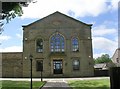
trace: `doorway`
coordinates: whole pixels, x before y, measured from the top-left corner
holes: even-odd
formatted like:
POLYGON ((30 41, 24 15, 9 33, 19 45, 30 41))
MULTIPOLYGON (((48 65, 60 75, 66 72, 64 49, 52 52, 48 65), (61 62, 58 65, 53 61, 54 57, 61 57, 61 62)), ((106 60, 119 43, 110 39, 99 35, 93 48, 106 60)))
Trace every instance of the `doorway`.
POLYGON ((53 60, 53 73, 56 74, 62 74, 63 72, 62 68, 63 64, 62 66, 62 60, 53 60))

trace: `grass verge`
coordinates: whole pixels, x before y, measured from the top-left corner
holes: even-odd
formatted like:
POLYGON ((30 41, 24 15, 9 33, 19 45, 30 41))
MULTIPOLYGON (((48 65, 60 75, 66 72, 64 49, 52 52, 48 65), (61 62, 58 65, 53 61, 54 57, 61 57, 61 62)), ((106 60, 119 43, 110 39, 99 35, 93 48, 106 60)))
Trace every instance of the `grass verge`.
MULTIPOLYGON (((2 87, 1 89, 30 89, 30 81, 10 81, 6 80, 4 81, 0 81, 2 84, 1 88, 2 87)), ((44 85, 45 83, 46 82, 34 81, 33 82, 33 89, 38 89, 44 85)))
POLYGON ((110 86, 110 80, 108 79, 98 79, 96 80, 79 80, 75 81, 75 80, 68 81, 69 86, 73 88, 74 89, 111 89, 109 88, 110 86))

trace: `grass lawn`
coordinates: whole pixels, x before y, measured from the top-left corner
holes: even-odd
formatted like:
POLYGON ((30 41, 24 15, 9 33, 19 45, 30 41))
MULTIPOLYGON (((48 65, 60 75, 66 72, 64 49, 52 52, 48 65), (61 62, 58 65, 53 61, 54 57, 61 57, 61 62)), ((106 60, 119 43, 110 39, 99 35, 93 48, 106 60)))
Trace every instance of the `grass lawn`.
MULTIPOLYGON (((10 81, 4 80, 6 81, 0 81, 0 85, 1 83, 2 84, 2 88, 0 89, 30 89, 30 81, 10 81)), ((46 82, 34 81, 33 82, 33 89, 38 89, 44 85, 45 83, 46 82)), ((1 88, 1 85, 0 86, 1 88)))
POLYGON ((68 81, 68 83, 70 86, 71 87, 74 89, 110 89, 110 80, 108 79, 98 79, 94 80, 80 80, 74 81, 76 80, 68 81))

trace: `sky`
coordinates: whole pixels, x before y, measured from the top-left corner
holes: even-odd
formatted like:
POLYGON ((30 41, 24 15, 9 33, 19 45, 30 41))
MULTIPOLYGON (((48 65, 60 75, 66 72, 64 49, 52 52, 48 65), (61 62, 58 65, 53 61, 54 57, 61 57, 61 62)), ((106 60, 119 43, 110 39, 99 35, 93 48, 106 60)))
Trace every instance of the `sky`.
POLYGON ((92 37, 93 53, 93 57, 95 58, 99 57, 103 54, 109 54, 111 58, 118 47, 118 1, 120 0, 35 0, 38 2, 34 3, 31 3, 28 7, 24 7, 22 8, 24 13, 21 17, 18 17, 12 20, 7 24, 4 25, 4 30, 2 34, 0 36, 0 41, 1 45, 0 50, 2 52, 22 52, 23 50, 23 42, 22 44, 23 34, 22 25, 26 25, 31 23, 46 16, 55 12, 58 11, 69 16, 74 18, 80 21, 84 22, 88 24, 93 24, 92 29, 92 37))

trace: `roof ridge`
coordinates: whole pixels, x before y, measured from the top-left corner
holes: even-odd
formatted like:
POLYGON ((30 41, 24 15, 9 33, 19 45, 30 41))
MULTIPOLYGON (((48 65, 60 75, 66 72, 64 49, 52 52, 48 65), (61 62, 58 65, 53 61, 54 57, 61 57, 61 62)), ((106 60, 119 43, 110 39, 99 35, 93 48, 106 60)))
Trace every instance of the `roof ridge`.
POLYGON ((57 13, 58 13, 67 17, 81 23, 89 26, 92 26, 94 24, 88 24, 78 20, 72 17, 62 13, 58 11, 55 11, 55 12, 44 17, 33 22, 27 25, 22 25, 22 27, 26 27, 31 25, 35 23, 48 17, 57 13))

